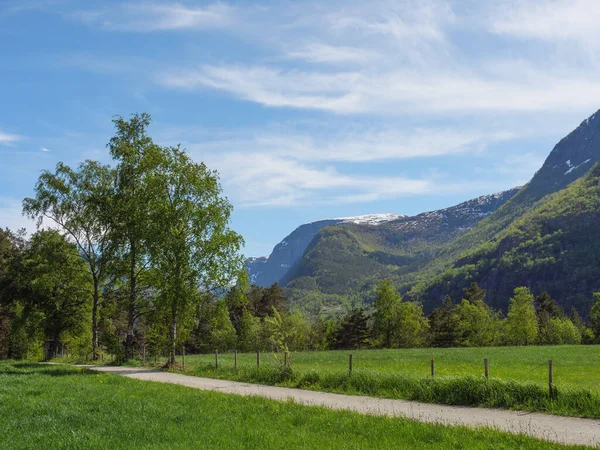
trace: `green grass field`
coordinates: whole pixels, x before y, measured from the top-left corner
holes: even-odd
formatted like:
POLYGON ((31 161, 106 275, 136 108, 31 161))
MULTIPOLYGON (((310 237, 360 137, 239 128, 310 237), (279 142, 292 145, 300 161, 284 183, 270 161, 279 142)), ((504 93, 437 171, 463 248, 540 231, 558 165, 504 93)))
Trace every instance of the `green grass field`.
MULTIPOLYGON (((316 371, 320 373, 344 372, 348 370, 348 354, 353 353, 353 372, 358 373, 363 372, 387 374, 399 374, 420 377, 430 377, 430 357, 435 356, 435 371, 438 376, 448 376, 483 375, 483 359, 487 358, 489 362, 489 376, 500 380, 526 382, 546 386, 548 382, 548 360, 553 360, 553 371, 554 383, 560 387, 587 388, 600 391, 600 346, 531 346, 524 347, 405 349, 385 350, 301 352, 291 354, 292 367, 299 371, 316 371)), ((188 368, 214 369, 215 355, 187 355, 185 362, 188 368)), ((238 359, 238 368, 254 368, 256 364, 256 354, 239 354, 238 359)), ((261 365, 265 367, 277 365, 277 358, 272 354, 266 353, 261 355, 261 365)), ((233 367, 233 354, 220 354, 220 364, 223 369, 233 367)))
POLYGON ((238 370, 234 370, 233 354, 219 354, 219 370, 215 369, 215 355, 195 355, 186 357, 184 372, 188 374, 317 390, 423 401, 433 403, 506 408, 544 412, 561 415, 600 418, 600 346, 549 346, 545 347, 522 347, 378 350, 353 351, 353 374, 348 376, 348 351, 304 352, 291 354, 291 370, 283 371, 281 367, 281 355, 262 353, 260 369, 256 370, 256 354, 238 354, 238 370), (548 387, 548 359, 553 359, 554 396, 550 397, 548 387), (435 356, 435 379, 430 376, 430 356, 435 356), (489 379, 484 379, 483 358, 489 361, 489 379))
POLYGON ((521 436, 516 436, 489 430, 470 430, 466 428, 423 424, 408 420, 369 416, 254 398, 234 396, 191 389, 179 386, 140 381, 109 374, 100 374, 71 367, 9 362, 0 362, 0 447, 4 449, 128 449, 132 448, 167 449, 217 448, 224 449, 404 448, 453 449, 547 449, 564 447, 521 436))

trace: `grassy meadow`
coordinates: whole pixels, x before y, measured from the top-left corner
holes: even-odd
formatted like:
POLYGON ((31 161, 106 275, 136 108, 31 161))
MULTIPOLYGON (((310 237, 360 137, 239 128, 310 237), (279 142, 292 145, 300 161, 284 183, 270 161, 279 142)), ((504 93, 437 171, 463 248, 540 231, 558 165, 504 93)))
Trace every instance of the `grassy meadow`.
POLYGON ((522 436, 511 435, 487 429, 471 430, 467 428, 425 424, 397 418, 377 417, 249 397, 243 397, 203 391, 172 385, 133 380, 116 375, 100 374, 78 368, 6 361, 0 363, 0 446, 4 449, 124 449, 135 448, 158 449, 224 448, 231 449, 395 448, 462 449, 556 449, 565 447, 522 436))
MULTIPOLYGON (((483 359, 488 359, 490 377, 510 381, 527 382, 546 386, 548 381, 547 360, 553 360, 553 369, 554 383, 559 386, 591 389, 600 391, 600 346, 526 346, 520 347, 466 348, 400 349, 306 352, 295 352, 290 356, 293 369, 300 371, 316 371, 320 373, 344 372, 348 370, 348 354, 353 353, 353 371, 386 374, 401 374, 419 377, 430 377, 430 357, 434 355, 436 376, 447 376, 484 375, 483 359)), ((185 363, 188 368, 214 368, 215 362, 214 354, 206 355, 186 355, 185 363)), ((254 368, 256 364, 256 355, 252 353, 238 354, 238 368, 254 368)), ((261 356, 261 367, 276 366, 282 357, 264 352, 261 356)), ((219 362, 223 369, 233 367, 233 353, 219 354, 219 362)))
MULTIPOLYGON (((291 353, 291 369, 282 369, 282 355, 261 353, 260 369, 256 370, 256 353, 238 354, 238 369, 234 371, 234 357, 232 353, 219 354, 219 369, 215 370, 215 355, 188 355, 185 359, 185 368, 176 369, 188 374, 318 390, 424 401, 434 403, 510 408, 573 416, 600 418, 600 346, 532 346, 522 347, 375 350, 307 352, 291 353), (548 359, 553 359, 553 397, 548 396, 548 359), (483 358, 489 360, 489 380, 484 378, 483 358), (435 379, 430 376, 430 356, 435 358, 435 379), (351 352, 353 356, 353 373, 348 375, 348 357, 351 352)), ((160 357, 155 364, 162 364, 160 357)))

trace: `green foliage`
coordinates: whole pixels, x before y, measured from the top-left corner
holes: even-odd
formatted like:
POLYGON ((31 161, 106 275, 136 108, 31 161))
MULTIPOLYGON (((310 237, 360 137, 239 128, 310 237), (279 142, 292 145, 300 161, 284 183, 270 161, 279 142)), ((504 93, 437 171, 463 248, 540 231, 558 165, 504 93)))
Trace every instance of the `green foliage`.
POLYGON ((540 339, 540 343, 554 345, 569 345, 580 344, 582 341, 582 336, 580 331, 575 326, 572 321, 566 318, 551 318, 545 325, 543 330, 544 334, 543 340, 540 339))
POLYGON ((486 346, 490 346, 498 344, 501 336, 499 314, 484 302, 486 292, 480 288, 477 284, 472 283, 470 287, 464 291, 465 297, 456 308, 457 322, 457 333, 459 345, 469 347, 477 346, 481 347, 486 346))
POLYGON ((237 340, 237 348, 242 351, 255 351, 261 348, 261 323, 259 318, 252 315, 248 310, 244 309, 240 318, 237 331, 238 335, 237 340))
MULTIPOLYGON (((58 352, 61 343, 87 334, 90 317, 88 296, 91 281, 83 261, 77 252, 77 248, 56 231, 39 231, 32 238, 30 248, 25 252, 23 278, 28 290, 22 300, 25 320, 35 324, 36 328, 42 330, 45 340, 53 342, 49 353, 54 357, 58 352)), ((91 350, 91 334, 86 337, 91 350)))
POLYGON ((362 308, 355 308, 343 317, 335 334, 335 348, 342 349, 357 349, 364 348, 367 344, 369 335, 368 318, 364 309, 362 308))
POLYGON ((292 350, 301 350, 305 349, 306 341, 309 331, 309 326, 305 319, 300 315, 296 314, 288 315, 290 314, 281 313, 273 307, 273 312, 272 316, 266 317, 264 323, 267 340, 273 350, 277 352, 286 352, 292 350))
POLYGON ((459 345, 459 332, 459 317, 456 306, 453 302, 450 296, 447 296, 441 306, 435 309, 429 317, 431 344, 435 347, 454 347, 459 345))
MULTIPOLYGON (((174 362, 178 327, 189 329, 193 314, 202 297, 197 293, 201 288, 210 291, 227 287, 239 272, 242 262, 239 252, 243 239, 228 227, 232 206, 222 195, 222 190, 216 173, 211 171, 202 163, 196 163, 178 147, 156 149, 157 169, 149 174, 147 183, 153 195, 148 204, 149 218, 148 235, 149 259, 154 269, 154 288, 158 290, 155 305, 167 312, 170 319, 170 343, 171 361, 174 362)), ((229 319, 229 313, 224 303, 219 303, 216 310, 217 314, 213 344, 222 349, 231 349, 235 344, 235 331, 229 319), (226 311, 227 325, 220 311, 226 311)))
POLYGON ((590 327, 593 334, 595 336, 596 342, 600 342, 600 293, 593 293, 594 302, 589 314, 590 327))
POLYGON ((402 302, 399 307, 396 325, 396 346, 408 348, 421 347, 426 346, 429 330, 429 324, 423 313, 421 305, 415 302, 402 302))
POLYGON ((538 324, 534 306, 534 298, 529 289, 525 287, 519 287, 514 290, 514 295, 510 300, 509 310, 506 320, 506 338, 509 343, 513 345, 530 345, 534 343, 538 336, 538 324))
POLYGON ((213 348, 220 351, 227 351, 235 348, 237 339, 235 330, 229 316, 229 312, 227 306, 223 300, 221 300, 216 302, 214 314, 210 322, 211 333, 210 340, 213 348))
POLYGON ((112 169, 97 162, 88 160, 80 164, 76 171, 61 162, 57 164, 55 172, 44 171, 40 176, 36 185, 34 198, 26 198, 23 202, 23 213, 37 220, 40 226, 45 218, 50 220, 53 225, 58 225, 63 233, 73 242, 85 264, 92 282, 89 294, 91 307, 91 350, 93 359, 97 359, 99 342, 99 317, 102 295, 107 283, 107 270, 110 257, 110 242, 108 238, 111 227, 108 219, 111 213, 110 208, 113 196, 112 183, 115 174, 112 169))
POLYGON ((374 335, 379 341, 381 346, 391 348, 395 340, 394 334, 396 330, 399 312, 399 308, 402 301, 400 294, 396 290, 390 280, 382 280, 377 287, 377 297, 374 304, 375 310, 373 317, 373 331, 374 335))
POLYGON ((600 226, 599 218, 600 204, 600 165, 596 165, 583 177, 561 190, 548 192, 533 192, 533 188, 528 186, 495 213, 483 220, 471 231, 458 239, 442 252, 439 258, 422 271, 423 280, 413 288, 411 295, 421 299, 426 306, 435 304, 441 293, 454 295, 473 280, 488 288, 488 302, 495 307, 505 309, 514 286, 527 285, 534 292, 546 291, 557 298, 564 309, 574 307, 584 316, 588 314, 592 292, 599 288, 596 268, 600 265, 600 243, 596 231, 600 226))

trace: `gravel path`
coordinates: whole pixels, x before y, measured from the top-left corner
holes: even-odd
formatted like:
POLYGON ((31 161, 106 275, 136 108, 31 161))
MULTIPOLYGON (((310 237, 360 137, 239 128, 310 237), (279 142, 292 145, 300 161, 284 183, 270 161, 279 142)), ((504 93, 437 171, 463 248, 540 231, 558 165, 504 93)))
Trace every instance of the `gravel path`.
POLYGON ((382 415, 403 417, 429 423, 466 426, 475 428, 484 426, 515 434, 524 434, 534 437, 563 444, 597 446, 600 442, 600 420, 595 420, 548 415, 539 413, 529 413, 505 410, 441 405, 399 400, 337 394, 213 379, 196 377, 150 369, 122 367, 94 366, 83 366, 97 371, 117 374, 136 379, 176 384, 199 389, 246 396, 258 396, 276 400, 292 400, 299 404, 323 406, 334 409, 354 411, 365 414, 382 415))

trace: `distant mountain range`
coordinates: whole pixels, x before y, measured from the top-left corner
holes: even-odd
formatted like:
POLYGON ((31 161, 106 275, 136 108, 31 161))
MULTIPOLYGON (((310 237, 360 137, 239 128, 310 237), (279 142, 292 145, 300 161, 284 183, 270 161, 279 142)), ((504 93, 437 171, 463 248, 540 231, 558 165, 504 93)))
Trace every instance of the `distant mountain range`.
POLYGON ((504 310, 515 286, 528 285, 537 293, 547 289, 567 310, 572 306, 586 315, 592 292, 600 290, 600 201, 597 189, 600 173, 596 165, 600 159, 600 113, 595 113, 556 145, 541 168, 527 185, 496 194, 480 197, 449 208, 423 213, 412 217, 389 214, 325 220, 302 225, 276 246, 268 258, 251 258, 247 264, 251 281, 264 286, 278 281, 295 304, 301 306, 305 299, 319 297, 320 304, 339 303, 344 297, 367 302, 373 301, 375 284, 382 278, 390 278, 408 297, 422 302, 426 311, 430 311, 448 294, 458 301, 463 288, 475 280, 488 290, 487 302, 504 310))
POLYGON ((398 214, 370 214, 368 215, 323 220, 305 224, 300 226, 275 246, 269 257, 247 258, 246 265, 251 283, 266 287, 280 281, 288 271, 302 256, 307 247, 317 232, 324 227, 341 224, 358 224, 377 225, 406 216, 398 214))

